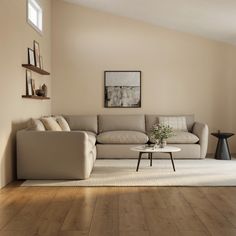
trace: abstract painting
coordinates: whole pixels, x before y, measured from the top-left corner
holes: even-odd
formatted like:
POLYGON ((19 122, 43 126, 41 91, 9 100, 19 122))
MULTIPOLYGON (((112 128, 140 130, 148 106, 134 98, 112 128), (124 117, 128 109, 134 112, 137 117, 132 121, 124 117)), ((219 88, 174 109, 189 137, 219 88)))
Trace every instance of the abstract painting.
POLYGON ((104 74, 104 81, 105 87, 104 89, 105 93, 104 106, 108 108, 140 108, 141 106, 141 71, 105 71, 104 74))

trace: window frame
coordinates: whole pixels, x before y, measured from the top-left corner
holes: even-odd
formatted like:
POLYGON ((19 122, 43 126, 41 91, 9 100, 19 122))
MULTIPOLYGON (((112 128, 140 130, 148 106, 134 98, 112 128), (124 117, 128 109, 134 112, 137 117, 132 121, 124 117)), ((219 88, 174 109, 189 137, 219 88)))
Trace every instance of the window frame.
POLYGON ((43 9, 39 1, 37 0, 27 0, 27 7, 26 5, 27 11, 27 20, 28 24, 32 27, 39 33, 42 35, 43 34, 43 9), (31 5, 37 12, 37 21, 39 21, 40 20, 39 18, 41 14, 41 27, 42 29, 40 29, 39 24, 38 22, 38 25, 36 25, 30 20, 29 15, 29 5, 31 5))

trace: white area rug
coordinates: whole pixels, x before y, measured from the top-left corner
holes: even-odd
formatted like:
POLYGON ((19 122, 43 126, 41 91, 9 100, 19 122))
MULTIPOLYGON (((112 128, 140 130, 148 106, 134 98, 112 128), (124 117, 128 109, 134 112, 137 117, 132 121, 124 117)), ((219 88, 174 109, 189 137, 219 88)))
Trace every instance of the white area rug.
POLYGON ((236 186, 236 160, 227 161, 223 160, 208 159, 198 160, 175 160, 176 173, 173 171, 171 161, 167 159, 161 160, 153 160, 153 166, 149 167, 149 160, 141 160, 139 171, 137 173, 136 170, 137 160, 96 160, 95 166, 90 178, 86 180, 74 180, 70 181, 66 180, 27 180, 20 186, 236 186))

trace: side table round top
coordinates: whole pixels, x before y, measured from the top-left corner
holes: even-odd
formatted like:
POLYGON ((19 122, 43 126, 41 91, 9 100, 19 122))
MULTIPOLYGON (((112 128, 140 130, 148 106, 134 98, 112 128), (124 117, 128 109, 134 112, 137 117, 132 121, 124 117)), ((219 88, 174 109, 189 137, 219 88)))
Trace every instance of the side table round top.
POLYGON ((234 133, 220 132, 216 132, 218 133, 212 133, 210 134, 218 138, 228 138, 234 135, 234 133))
POLYGON ((168 145, 163 148, 155 148, 152 146, 148 147, 150 146, 141 145, 143 146, 140 146, 132 147, 130 150, 138 152, 153 153, 158 153, 156 152, 162 153, 177 152, 181 151, 181 149, 177 147, 171 146, 168 145))

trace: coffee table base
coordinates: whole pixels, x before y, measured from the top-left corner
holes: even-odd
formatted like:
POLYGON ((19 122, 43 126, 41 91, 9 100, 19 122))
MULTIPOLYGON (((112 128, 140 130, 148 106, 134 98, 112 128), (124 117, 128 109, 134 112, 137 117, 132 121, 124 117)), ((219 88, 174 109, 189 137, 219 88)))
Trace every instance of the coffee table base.
MULTIPOLYGON (((139 152, 139 156, 136 170, 138 173, 140 163, 142 156, 142 154, 146 154, 147 153, 148 155, 149 160, 150 158, 150 166, 152 166, 152 154, 154 153, 150 152, 139 152)), ((175 167, 173 158, 172 153, 173 152, 165 152, 170 155, 170 157, 172 164, 173 169, 175 172, 175 167)))

